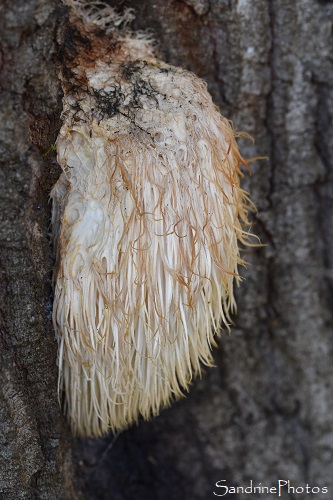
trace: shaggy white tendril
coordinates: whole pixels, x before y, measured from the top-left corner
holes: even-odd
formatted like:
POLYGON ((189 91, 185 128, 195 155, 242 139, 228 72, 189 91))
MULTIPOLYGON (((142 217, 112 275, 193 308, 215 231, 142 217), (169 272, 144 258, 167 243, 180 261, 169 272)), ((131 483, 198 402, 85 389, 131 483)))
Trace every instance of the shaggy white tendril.
MULTIPOLYGON (((54 280, 54 301, 53 320, 59 344, 59 389, 65 391, 67 413, 75 435, 96 436, 125 428, 142 416, 147 420, 189 388, 192 378, 201 373, 201 364, 210 365, 212 361, 211 348, 221 324, 230 324, 229 311, 235 309, 233 283, 239 279, 237 267, 240 262, 238 241, 247 242, 241 222, 247 223, 246 196, 239 186, 239 166, 243 161, 237 149, 233 130, 214 105, 202 81, 187 71, 168 65, 154 58, 151 43, 141 35, 136 37, 124 28, 117 34, 117 44, 105 49, 103 56, 86 65, 80 60, 72 68, 73 88, 62 75, 64 89, 62 125, 57 141, 58 161, 64 171, 52 191, 53 208, 52 225, 57 259, 54 280)), ((103 2, 85 3, 79 0, 66 2, 75 7, 87 30, 94 23, 113 33, 129 19, 129 12, 123 18, 103 2)))

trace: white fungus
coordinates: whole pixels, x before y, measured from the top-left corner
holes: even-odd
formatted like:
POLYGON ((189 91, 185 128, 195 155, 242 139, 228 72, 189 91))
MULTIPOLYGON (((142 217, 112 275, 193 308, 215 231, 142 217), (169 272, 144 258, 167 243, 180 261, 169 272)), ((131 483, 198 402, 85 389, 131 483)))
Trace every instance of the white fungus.
POLYGON ((222 323, 228 328, 231 311, 235 309, 233 283, 238 281, 239 241, 247 242, 247 235, 242 228, 247 222, 246 195, 239 187, 240 165, 245 163, 238 151, 233 130, 214 105, 203 81, 187 71, 166 64, 155 58, 152 42, 143 35, 131 33, 126 26, 132 15, 128 10, 122 17, 103 2, 86 3, 78 0, 72 2, 71 23, 75 49, 66 47, 61 77, 64 90, 62 124, 57 141, 58 161, 64 171, 51 192, 53 203, 52 224, 56 255, 53 320, 59 347, 59 389, 65 393, 65 408, 74 433, 81 436, 98 436, 125 428, 142 417, 148 419, 188 389, 193 377, 201 373, 201 363, 211 366, 214 339, 222 323), (102 28, 106 33, 103 38, 98 31, 102 28))

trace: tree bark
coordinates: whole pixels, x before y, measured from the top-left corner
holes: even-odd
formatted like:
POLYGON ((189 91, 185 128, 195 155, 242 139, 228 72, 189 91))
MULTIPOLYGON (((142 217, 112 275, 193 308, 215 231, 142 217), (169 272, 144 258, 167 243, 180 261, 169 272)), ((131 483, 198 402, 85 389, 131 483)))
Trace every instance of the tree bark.
MULTIPOLYGON (((4 499, 112 499, 116 500, 177 499, 203 500, 221 492, 214 484, 220 479, 230 486, 248 486, 252 479, 254 485, 276 486, 277 480, 290 480, 292 486, 328 487, 330 494, 317 493, 316 499, 329 498, 333 490, 332 466, 333 456, 332 416, 333 412, 333 284, 333 88, 332 41, 333 1, 315 0, 166 0, 125 1, 120 6, 134 6, 137 15, 133 29, 152 29, 162 58, 169 63, 187 68, 206 80, 215 102, 238 130, 247 130, 255 139, 255 144, 243 140, 239 143, 244 157, 267 156, 266 160, 252 163, 252 174, 242 180, 257 207, 253 229, 265 246, 244 251, 248 266, 240 271, 246 279, 237 292, 238 313, 230 337, 222 333, 219 349, 215 351, 216 368, 208 370, 202 379, 195 381, 188 396, 150 422, 142 422, 117 436, 91 440, 73 440, 58 403, 57 390, 56 346, 51 321, 52 298, 51 281, 53 257, 49 239, 50 207, 47 197, 60 172, 55 153, 43 154, 55 140, 60 127, 61 93, 57 70, 57 33, 59 22, 66 22, 67 11, 58 0, 5 0, 0 3, 2 48, 0 53, 1 115, 0 147, 1 175, 1 319, 0 493, 4 499)), ((284 487, 283 498, 293 498, 284 487)))

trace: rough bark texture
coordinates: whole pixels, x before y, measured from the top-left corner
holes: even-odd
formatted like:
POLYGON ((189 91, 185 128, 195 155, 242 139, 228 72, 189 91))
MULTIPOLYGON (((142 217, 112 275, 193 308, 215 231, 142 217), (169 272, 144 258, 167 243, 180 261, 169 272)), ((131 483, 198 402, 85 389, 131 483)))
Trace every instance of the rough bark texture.
MULTIPOLYGON (((330 493, 314 495, 318 499, 331 497, 333 490, 332 468, 333 458, 333 348, 332 310, 333 246, 333 90, 332 41, 333 2, 309 0, 152 0, 124 2, 128 6, 140 5, 134 28, 152 28, 158 41, 161 55, 167 62, 188 68, 207 81, 209 88, 222 113, 232 120, 237 128, 255 136, 255 146, 242 141, 242 153, 248 157, 267 155, 270 159, 253 164, 253 175, 243 180, 258 208, 254 229, 266 246, 245 252, 250 265, 242 271, 246 279, 238 291, 238 312, 230 338, 222 333, 220 349, 216 351, 216 368, 194 383, 189 396, 148 423, 143 422, 115 438, 84 441, 73 441, 57 401, 56 347, 51 322, 52 295, 50 282, 53 259, 49 244, 50 207, 47 195, 60 173, 54 154, 41 155, 55 140, 60 123, 61 94, 56 67, 57 54, 56 35, 59 19, 66 23, 66 13, 58 0, 7 0, 0 2, 1 34, 1 185, 1 323, 0 496, 5 499, 31 498, 42 499, 199 499, 213 498, 214 482, 225 478, 229 485, 248 485, 249 481, 275 486, 278 479, 289 479, 293 485, 328 486, 330 493)), ((283 498, 295 498, 285 490, 283 498)))

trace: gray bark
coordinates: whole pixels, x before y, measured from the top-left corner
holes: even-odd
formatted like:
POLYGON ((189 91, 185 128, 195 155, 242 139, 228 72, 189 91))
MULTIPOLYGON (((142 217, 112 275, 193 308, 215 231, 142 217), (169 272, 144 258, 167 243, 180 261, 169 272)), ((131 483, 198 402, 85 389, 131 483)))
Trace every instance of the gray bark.
MULTIPOLYGON (((51 278, 53 258, 49 243, 50 206, 47 195, 60 173, 53 152, 43 158, 42 153, 55 141, 60 125, 61 93, 56 66, 57 56, 56 33, 60 18, 66 23, 66 13, 58 0, 1 1, 1 122, 0 141, 2 222, 1 226, 1 341, 0 498, 72 499, 77 498, 127 500, 152 498, 201 500, 213 497, 214 483, 224 478, 229 485, 247 486, 249 481, 275 487, 278 479, 289 479, 294 486, 328 486, 329 494, 316 494, 316 499, 330 498, 333 493, 332 465, 333 461, 333 348, 333 209, 333 89, 332 40, 333 2, 314 0, 164 0, 126 1, 122 5, 137 7, 136 29, 152 28, 159 43, 160 56, 172 64, 185 67, 205 79, 220 111, 233 121, 237 130, 245 130, 255 137, 255 145, 243 140, 240 144, 244 157, 266 156, 270 159, 252 163, 252 176, 242 180, 258 209, 253 229, 266 246, 245 251, 248 267, 241 272, 246 279, 237 292, 238 311, 231 336, 222 335, 219 349, 215 352, 216 368, 208 370, 202 380, 195 381, 188 396, 150 422, 143 422, 114 438, 80 441, 72 438, 58 404, 57 393, 56 345, 50 317, 52 305, 51 278)), ((285 492, 283 498, 308 498, 285 492)))

